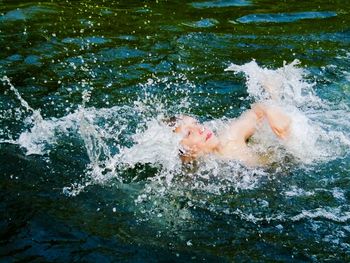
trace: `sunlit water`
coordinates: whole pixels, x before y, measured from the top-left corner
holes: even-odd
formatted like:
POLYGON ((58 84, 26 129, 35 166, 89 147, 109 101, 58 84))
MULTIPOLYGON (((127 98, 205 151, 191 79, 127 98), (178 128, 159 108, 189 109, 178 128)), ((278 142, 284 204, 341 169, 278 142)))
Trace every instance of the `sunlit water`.
POLYGON ((1 240, 0 256, 3 261, 123 261, 152 262, 165 260, 185 262, 192 261, 226 262, 237 261, 346 261, 350 259, 350 179, 349 175, 350 165, 350 96, 349 9, 344 2, 315 1, 272 4, 268 1, 215 1, 181 2, 82 1, 75 3, 54 1, 40 2, 0 1, 0 74, 1 92, 0 96, 1 240), (293 120, 291 135, 288 140, 278 140, 265 124, 250 141, 252 148, 269 159, 267 167, 247 167, 235 161, 223 161, 211 156, 192 165, 182 165, 178 156, 179 138, 162 120, 177 114, 188 114, 199 119, 215 131, 219 131, 231 119, 237 117, 254 102, 265 102, 283 107, 293 120), (271 102, 263 86, 272 83, 275 100, 271 102))

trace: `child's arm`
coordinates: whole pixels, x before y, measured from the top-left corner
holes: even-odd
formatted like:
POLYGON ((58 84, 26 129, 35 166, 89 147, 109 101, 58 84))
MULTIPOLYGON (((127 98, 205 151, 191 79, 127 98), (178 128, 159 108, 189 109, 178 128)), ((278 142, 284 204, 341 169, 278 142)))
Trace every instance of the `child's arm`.
POLYGON ((280 107, 262 104, 255 104, 254 107, 263 112, 273 132, 280 138, 284 139, 290 134, 291 119, 288 115, 284 113, 280 107))
POLYGON ((256 131, 259 125, 263 120, 265 117, 265 112, 263 108, 262 107, 258 107, 255 105, 253 105, 252 109, 249 110, 245 112, 238 118, 231 123, 229 127, 230 133, 235 139, 245 143, 256 131))
POLYGON ((248 140, 256 131, 261 122, 266 118, 272 130, 278 137, 283 139, 287 137, 290 131, 290 127, 291 121, 290 117, 285 114, 279 107, 275 106, 268 106, 264 104, 257 103, 252 106, 252 109, 245 112, 237 119, 231 124, 229 128, 232 135, 237 139, 244 142, 248 140))

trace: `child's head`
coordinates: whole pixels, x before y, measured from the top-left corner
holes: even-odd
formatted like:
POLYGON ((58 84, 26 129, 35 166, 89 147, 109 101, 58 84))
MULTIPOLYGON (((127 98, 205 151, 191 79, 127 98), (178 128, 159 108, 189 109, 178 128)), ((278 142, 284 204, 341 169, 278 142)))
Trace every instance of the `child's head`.
POLYGON ((191 161, 203 155, 213 152, 217 147, 219 142, 214 133, 210 130, 201 124, 194 118, 186 115, 181 115, 183 116, 169 118, 166 122, 170 127, 173 127, 173 131, 178 134, 179 134, 183 137, 180 142, 182 149, 179 150, 182 161, 186 162, 191 161))

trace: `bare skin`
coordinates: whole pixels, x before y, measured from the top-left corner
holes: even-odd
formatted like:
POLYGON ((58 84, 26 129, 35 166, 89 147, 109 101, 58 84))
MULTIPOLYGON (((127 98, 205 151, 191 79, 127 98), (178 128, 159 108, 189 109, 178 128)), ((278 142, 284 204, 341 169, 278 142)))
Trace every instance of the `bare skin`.
POLYGON ((183 162, 188 162, 203 156, 210 154, 215 155, 222 159, 237 160, 247 165, 252 166, 262 165, 258 155, 253 151, 250 148, 247 144, 248 139, 255 133, 263 121, 266 119, 270 127, 279 139, 286 139, 290 132, 291 119, 278 107, 274 106, 268 106, 265 104, 254 104, 252 108, 244 113, 238 118, 231 121, 227 127, 216 135, 209 129, 201 124, 194 118, 187 116, 183 116, 175 128, 175 132, 184 135, 180 143, 186 153, 182 157, 183 162))

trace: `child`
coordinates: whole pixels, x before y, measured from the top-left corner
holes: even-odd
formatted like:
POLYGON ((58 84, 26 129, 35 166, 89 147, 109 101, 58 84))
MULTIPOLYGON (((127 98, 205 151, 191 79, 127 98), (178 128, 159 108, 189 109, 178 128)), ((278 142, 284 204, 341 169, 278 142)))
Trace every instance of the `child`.
POLYGON ((291 120, 278 106, 269 106, 266 104, 259 103, 253 105, 252 109, 245 112, 238 118, 230 122, 228 126, 217 134, 215 134, 209 129, 201 124, 194 118, 187 116, 181 116, 171 120, 174 127, 174 132, 182 135, 181 143, 180 156, 183 162, 190 162, 200 157, 210 154, 215 155, 222 159, 237 160, 249 166, 255 166, 263 164, 259 157, 247 144, 248 139, 254 134, 262 122, 266 119, 273 132, 281 139, 286 139, 290 132, 291 120))

